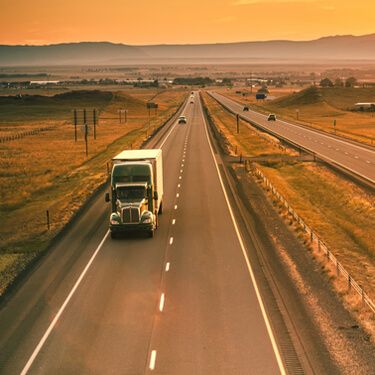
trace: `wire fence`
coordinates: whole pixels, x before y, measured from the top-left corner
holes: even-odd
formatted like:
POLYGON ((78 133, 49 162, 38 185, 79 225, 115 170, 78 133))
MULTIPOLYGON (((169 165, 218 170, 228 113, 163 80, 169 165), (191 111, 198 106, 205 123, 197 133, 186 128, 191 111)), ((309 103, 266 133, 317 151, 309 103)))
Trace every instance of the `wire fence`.
POLYGON ((335 266, 337 277, 345 278, 349 290, 353 290, 361 297, 362 303, 367 305, 374 314, 375 312, 375 304, 366 293, 364 290, 338 260, 333 253, 329 250, 327 246, 311 227, 308 226, 305 222, 291 206, 288 202, 276 189, 267 177, 252 163, 248 160, 245 160, 245 167, 247 171, 251 171, 262 180, 265 185, 276 199, 276 200, 282 204, 295 221, 310 238, 311 244, 315 244, 318 250, 323 252, 327 260, 335 266))
POLYGON ((4 143, 12 141, 21 139, 27 136, 37 135, 38 134, 42 132, 51 130, 57 127, 54 125, 52 126, 36 128, 31 130, 20 132, 6 136, 4 136, 0 137, 0 143, 4 143))

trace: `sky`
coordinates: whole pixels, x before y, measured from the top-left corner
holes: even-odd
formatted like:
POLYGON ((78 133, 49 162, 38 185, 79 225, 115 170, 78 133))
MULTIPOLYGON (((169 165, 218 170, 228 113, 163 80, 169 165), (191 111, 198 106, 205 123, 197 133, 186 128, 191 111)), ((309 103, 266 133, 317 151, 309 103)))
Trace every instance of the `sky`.
POLYGON ((295 40, 308 40, 330 35, 359 35, 375 33, 375 0, 210 0, 44 0, 0 0, 0 44, 28 44, 37 45, 67 42, 92 41, 108 41, 133 45, 156 44, 188 44, 282 39, 295 40))

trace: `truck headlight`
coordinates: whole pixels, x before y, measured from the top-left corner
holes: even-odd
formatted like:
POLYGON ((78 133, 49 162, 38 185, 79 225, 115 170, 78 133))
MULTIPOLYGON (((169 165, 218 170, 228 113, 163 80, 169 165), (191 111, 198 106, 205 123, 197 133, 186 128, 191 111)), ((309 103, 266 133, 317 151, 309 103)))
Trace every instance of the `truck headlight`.
POLYGON ((148 224, 152 223, 152 218, 148 217, 146 218, 142 221, 144 224, 148 224))
POLYGON ((120 224, 120 217, 116 214, 112 214, 110 218, 110 224, 112 225, 116 225, 120 224))

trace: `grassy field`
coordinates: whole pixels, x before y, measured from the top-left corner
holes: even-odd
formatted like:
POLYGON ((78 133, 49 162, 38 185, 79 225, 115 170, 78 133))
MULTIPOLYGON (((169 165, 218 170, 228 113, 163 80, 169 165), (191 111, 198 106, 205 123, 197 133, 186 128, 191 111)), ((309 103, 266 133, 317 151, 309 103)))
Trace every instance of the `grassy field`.
MULTIPOLYGON (((97 130, 97 139, 93 140, 92 131, 89 136, 89 157, 86 158, 83 131, 79 129, 77 142, 75 142, 73 126, 67 120, 62 120, 67 114, 59 106, 54 113, 51 109, 46 117, 44 112, 45 98, 41 99, 35 107, 35 118, 42 112, 38 125, 55 124, 50 130, 31 136, 0 144, 0 294, 4 291, 11 281, 30 260, 46 249, 50 240, 72 216, 93 191, 105 181, 107 172, 106 165, 113 155, 126 148, 137 148, 153 128, 160 126, 174 112, 185 97, 186 92, 176 90, 160 92, 155 90, 144 90, 133 97, 129 92, 96 92, 91 93, 95 98, 96 104, 100 105, 102 117, 113 117, 115 120, 100 120, 97 130), (158 115, 153 115, 149 124, 145 100, 156 94, 159 105, 158 115), (124 107, 128 109, 128 123, 119 124, 117 110, 124 107), (49 210, 51 219, 51 230, 47 231, 45 210, 49 210), (53 119, 55 115, 58 120, 53 119)), ((70 105, 86 106, 87 98, 83 95, 81 101, 78 94, 73 93, 65 109, 70 111, 70 105)), ((22 112, 21 123, 12 123, 12 130, 18 126, 26 126, 24 113, 32 110, 28 104, 23 109, 21 105, 14 111, 22 112)), ((10 126, 0 123, 0 128, 10 126)))
POLYGON ((360 188, 317 163, 282 160, 272 160, 273 156, 281 153, 276 143, 270 143, 265 137, 260 137, 258 132, 247 126, 241 126, 240 135, 236 134, 236 121, 233 116, 225 112, 217 102, 205 93, 204 98, 207 107, 215 123, 232 143, 232 147, 236 144, 240 147, 243 154, 253 157, 269 156, 269 160, 258 161, 259 166, 279 191, 310 227, 314 229, 346 268, 365 289, 374 300, 375 298, 375 248, 373 240, 375 236, 375 197, 360 188))
POLYGON ((331 133, 335 133, 334 120, 336 120, 336 134, 370 144, 375 144, 375 114, 363 112, 355 112, 351 111, 355 103, 360 102, 375 102, 375 88, 326 88, 310 87, 298 92, 294 92, 288 89, 270 89, 270 96, 275 98, 273 100, 261 101, 256 101, 254 95, 255 94, 244 97, 235 93, 235 89, 222 91, 222 93, 234 99, 243 103, 248 103, 255 109, 265 113, 275 112, 286 119, 301 123, 331 133))

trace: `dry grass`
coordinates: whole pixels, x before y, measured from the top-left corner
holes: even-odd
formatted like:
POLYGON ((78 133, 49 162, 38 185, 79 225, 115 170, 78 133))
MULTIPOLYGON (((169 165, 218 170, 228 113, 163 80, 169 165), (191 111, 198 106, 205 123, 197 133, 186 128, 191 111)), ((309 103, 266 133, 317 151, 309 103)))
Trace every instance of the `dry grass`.
POLYGON ((278 190, 309 226, 313 228, 319 237, 323 238, 328 247, 343 265, 365 289, 371 297, 375 300, 375 281, 372 277, 375 273, 375 247, 372 239, 375 235, 375 198, 359 188, 354 184, 343 179, 326 168, 313 163, 296 164, 278 163, 270 166, 263 165, 262 169, 278 190))
MULTIPOLYGON (((0 295, 24 264, 46 248, 48 242, 72 216, 82 204, 106 178, 106 163, 118 152, 131 146, 137 149, 149 132, 148 113, 144 101, 139 98, 135 98, 123 92, 116 92, 102 113, 103 117, 117 117, 117 108, 129 108, 128 123, 120 125, 117 120, 102 120, 97 128, 97 141, 93 140, 92 133, 89 137, 89 157, 86 159, 83 132, 79 129, 78 142, 74 142, 74 127, 66 122, 62 123, 48 131, 14 141, 0 144, 0 217, 1 221, 0 234, 0 295), (51 222, 51 230, 47 232, 46 221, 46 210, 50 210, 51 222)), ((158 116, 152 117, 151 128, 158 127, 174 112, 185 96, 183 91, 170 91, 158 96, 159 110, 158 116)), ((50 124, 52 119, 45 122, 50 124)))
MULTIPOLYGON (((369 193, 317 163, 306 162, 271 160, 274 154, 280 152, 275 145, 258 136, 258 132, 249 130, 250 136, 244 131, 237 135, 234 116, 219 108, 217 103, 205 94, 204 98, 207 106, 217 126, 225 132, 232 145, 239 145, 244 155, 252 156, 263 155, 270 155, 269 161, 259 161, 260 167, 276 188, 287 200, 303 219, 325 242, 332 252, 354 278, 365 290, 371 298, 375 300, 375 250, 373 239, 375 235, 375 196, 369 193)), ((364 311, 357 315, 360 320, 369 318, 364 311)), ((345 296, 354 311, 358 308, 357 303, 353 304, 349 301, 351 297, 345 296)))
POLYGON ((310 96, 308 90, 303 101, 299 95, 304 95, 302 91, 298 93, 287 89, 275 89, 271 88, 269 95, 275 97, 275 100, 265 101, 256 101, 254 95, 246 97, 236 94, 234 89, 221 92, 233 99, 242 103, 249 103, 254 109, 265 113, 274 112, 286 119, 319 129, 330 133, 334 133, 334 120, 336 120, 336 134, 370 144, 375 144, 375 118, 374 114, 363 112, 353 112, 349 110, 356 102, 373 102, 375 99, 375 89, 363 88, 337 88, 317 89, 320 95, 320 100, 310 96))
POLYGON ((240 135, 236 135, 237 127, 237 123, 235 117, 227 111, 211 97, 207 93, 203 93, 203 99, 212 119, 217 127, 225 136, 229 143, 229 150, 232 155, 238 155, 242 154, 245 157, 266 157, 270 155, 275 156, 282 156, 293 153, 289 151, 281 151, 279 141, 275 138, 265 133, 259 131, 252 127, 248 126, 242 121, 240 123, 240 135))

